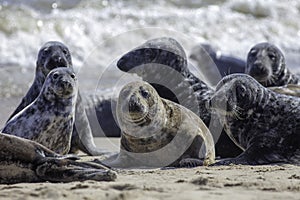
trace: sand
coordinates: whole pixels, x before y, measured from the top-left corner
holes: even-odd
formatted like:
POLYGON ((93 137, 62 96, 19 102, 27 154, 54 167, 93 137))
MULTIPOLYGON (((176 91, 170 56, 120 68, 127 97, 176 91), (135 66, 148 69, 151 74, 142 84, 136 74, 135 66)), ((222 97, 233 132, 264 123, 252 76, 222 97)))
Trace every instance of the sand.
MULTIPOLYGON (((34 183, 30 184, 26 183, 10 185, 0 185, 0 199, 94 199, 107 199, 116 200, 139 199, 198 199, 244 199, 279 199, 300 200, 300 166, 285 165, 243 166, 238 165, 228 166, 206 167, 200 167, 189 169, 168 169, 118 170, 118 178, 113 182, 102 182, 90 181, 67 183, 34 183)), ((120 139, 102 139, 96 139, 96 145, 116 150, 120 139)), ((95 158, 82 155, 82 160, 91 160, 95 158)))

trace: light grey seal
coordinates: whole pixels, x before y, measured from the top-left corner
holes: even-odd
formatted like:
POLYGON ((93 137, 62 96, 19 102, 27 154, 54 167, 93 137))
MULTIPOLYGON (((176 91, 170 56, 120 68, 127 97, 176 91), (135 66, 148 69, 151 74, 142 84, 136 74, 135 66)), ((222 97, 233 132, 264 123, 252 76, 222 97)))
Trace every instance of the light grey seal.
POLYGON ((18 113, 8 121, 2 131, 6 133, 35 141, 41 144, 55 152, 61 154, 66 154, 70 151, 71 141, 75 117, 75 108, 78 90, 78 81, 72 69, 63 67, 53 69, 47 76, 43 86, 39 95, 34 101, 18 113))
MULTIPOLYGON (((9 118, 11 118, 35 100, 39 94, 41 90, 46 77, 51 70, 58 67, 62 67, 73 68, 71 55, 69 49, 65 45, 60 42, 55 41, 51 41, 44 44, 39 51, 36 66, 35 78, 29 90, 22 100, 20 104, 9 118)), ((104 154, 108 152, 103 149, 97 148, 94 143, 92 133, 82 100, 80 93, 80 91, 78 91, 75 114, 75 121, 73 129, 71 144, 71 148, 70 152, 74 153, 80 150, 90 155, 100 155, 104 154)))
POLYGON ((287 67, 285 62, 285 58, 282 52, 279 48, 272 44, 266 42, 260 43, 251 48, 248 54, 247 58, 247 62, 246 66, 245 73, 253 77, 260 83, 265 87, 284 86, 288 84, 299 84, 299 77, 291 72, 287 67))
POLYGON ((227 133, 237 145, 238 145, 245 151, 235 158, 230 159, 226 159, 215 164, 251 164, 249 165, 279 163, 279 162, 300 164, 300 98, 279 94, 272 91, 264 87, 253 78, 245 74, 234 74, 223 78, 216 87, 216 92, 212 97, 210 103, 210 107, 217 112, 227 133))
POLYGON ((214 142, 211 134, 209 130, 198 116, 191 111, 180 105, 165 99, 161 98, 152 86, 145 82, 139 81, 130 83, 123 87, 119 95, 117 106, 117 119, 122 131, 121 140, 121 149, 118 155, 103 161, 104 164, 112 167, 121 168, 161 167, 171 166, 174 167, 192 167, 204 164, 207 165, 214 163, 215 157, 214 142), (205 153, 200 151, 204 149, 201 144, 205 144, 205 153), (204 162, 200 160, 201 156, 204 156, 204 162))
POLYGON ((68 156, 62 156, 33 141, 2 133, 0 133, 0 184, 11 184, 25 182, 44 182, 48 181, 53 182, 65 182, 89 180, 102 181, 112 181, 116 179, 116 173, 103 166, 88 162, 80 162, 68 159, 68 156))

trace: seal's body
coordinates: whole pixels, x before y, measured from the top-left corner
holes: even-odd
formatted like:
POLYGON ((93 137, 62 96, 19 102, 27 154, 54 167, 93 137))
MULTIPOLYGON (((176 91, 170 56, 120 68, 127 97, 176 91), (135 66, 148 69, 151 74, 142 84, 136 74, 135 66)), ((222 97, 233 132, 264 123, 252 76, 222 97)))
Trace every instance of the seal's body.
POLYGON ((266 164, 280 162, 300 163, 300 99, 295 97, 278 94, 264 87, 251 77, 244 74, 237 74, 224 77, 217 86, 216 92, 212 97, 210 104, 211 108, 216 111, 225 127, 226 131, 236 144, 245 150, 242 154, 235 158, 222 161, 217 164, 266 164))
POLYGON ((154 88, 146 82, 133 82, 123 87, 118 98, 117 111, 117 118, 122 131, 121 140, 121 150, 116 160, 112 160, 104 161, 105 164, 114 167, 126 168, 139 167, 163 167, 167 166, 182 167, 189 166, 189 167, 201 165, 202 161, 199 159, 204 157, 204 165, 208 165, 214 163, 215 156, 214 143, 210 132, 203 122, 191 111, 175 103, 165 99, 160 98, 154 88), (201 155, 201 144, 205 144, 205 153, 201 155))
POLYGON ((0 184, 12 184, 26 182, 44 182, 48 181, 53 182, 65 182, 89 180, 102 181, 112 181, 116 179, 116 173, 103 166, 86 162, 79 162, 71 160, 69 156, 62 156, 33 141, 2 133, 0 133, 0 184))
POLYGON ((8 121, 3 129, 3 132, 35 141, 60 154, 66 154, 70 151, 71 141, 75 117, 75 106, 77 98, 78 88, 78 81, 72 69, 63 67, 64 68, 56 68, 51 71, 46 78, 44 84, 38 97, 30 104, 8 121))

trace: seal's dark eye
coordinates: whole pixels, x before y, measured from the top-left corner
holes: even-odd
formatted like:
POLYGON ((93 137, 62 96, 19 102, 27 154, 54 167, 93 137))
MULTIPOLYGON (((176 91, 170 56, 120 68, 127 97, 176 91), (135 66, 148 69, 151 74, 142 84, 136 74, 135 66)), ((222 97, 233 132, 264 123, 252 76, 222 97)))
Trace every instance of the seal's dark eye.
POLYGON ((140 88, 140 92, 142 96, 142 97, 147 98, 149 97, 149 92, 143 88, 140 88))
POLYGON ((57 74, 59 73, 55 73, 54 75, 53 73, 53 79, 57 79, 59 75, 57 74))
POLYGON ((269 58, 274 61, 275 59, 276 61, 276 57, 275 53, 272 52, 268 54, 269 58))
POLYGON ((68 50, 66 49, 64 49, 62 50, 65 55, 69 54, 68 53, 68 50))
POLYGON ((44 55, 49 53, 50 52, 49 48, 45 48, 43 51, 43 53, 44 55))
POLYGON ((76 78, 75 74, 72 74, 70 75, 72 79, 75 79, 76 78))
POLYGON ((236 94, 239 96, 244 97, 246 93, 246 87, 243 85, 238 85, 236 88, 236 94))
POLYGON ((249 51, 251 52, 249 53, 251 56, 255 56, 257 54, 257 50, 253 49, 249 51))
POLYGON ((147 57, 151 57, 152 55, 152 50, 149 48, 147 48, 147 50, 146 48, 144 52, 147 57))

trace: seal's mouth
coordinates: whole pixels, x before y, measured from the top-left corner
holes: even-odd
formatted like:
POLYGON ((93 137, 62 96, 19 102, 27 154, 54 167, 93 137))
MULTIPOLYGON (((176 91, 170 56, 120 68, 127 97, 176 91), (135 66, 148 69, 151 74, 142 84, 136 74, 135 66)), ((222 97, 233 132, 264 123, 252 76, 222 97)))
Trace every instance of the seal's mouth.
POLYGON ((73 94, 74 90, 74 84, 72 82, 63 80, 61 80, 56 83, 56 94, 60 95, 62 97, 68 97, 73 94))

